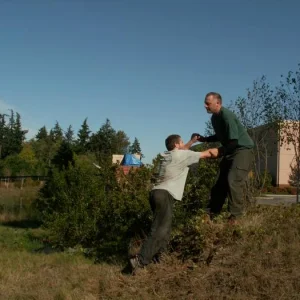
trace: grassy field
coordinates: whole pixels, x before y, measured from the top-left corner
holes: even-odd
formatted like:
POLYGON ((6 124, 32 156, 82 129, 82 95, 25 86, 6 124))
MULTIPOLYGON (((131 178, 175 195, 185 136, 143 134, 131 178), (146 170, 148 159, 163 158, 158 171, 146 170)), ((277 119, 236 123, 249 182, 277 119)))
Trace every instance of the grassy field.
POLYGON ((55 299, 59 300, 70 299, 213 299, 300 299, 300 207, 294 206, 289 208, 281 207, 262 207, 254 209, 244 218, 238 226, 230 226, 221 220, 209 225, 199 220, 199 229, 206 239, 204 250, 197 261, 193 260, 181 261, 176 253, 166 256, 161 264, 150 266, 133 276, 121 273, 124 264, 112 263, 94 264, 93 260, 84 258, 79 249, 70 249, 64 252, 51 252, 51 247, 45 248, 45 241, 48 233, 27 220, 25 215, 9 213, 5 210, 1 216, 0 235, 0 299, 55 299))

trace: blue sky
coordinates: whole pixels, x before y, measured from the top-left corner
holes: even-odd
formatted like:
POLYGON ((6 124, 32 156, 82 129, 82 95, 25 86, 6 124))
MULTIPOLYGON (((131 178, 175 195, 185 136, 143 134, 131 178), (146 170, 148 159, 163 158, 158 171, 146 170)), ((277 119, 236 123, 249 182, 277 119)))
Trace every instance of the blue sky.
POLYGON ((159 0, 118 0, 12 1, 0 0, 0 111, 4 113, 9 107, 21 113, 24 127, 29 128, 32 136, 43 124, 50 130, 57 119, 64 130, 70 125, 77 131, 86 117, 92 131, 97 131, 107 118, 111 120, 113 128, 125 131, 132 140, 137 136, 148 163, 159 152, 164 151, 164 140, 169 134, 178 133, 187 141, 193 131, 203 133, 209 117, 203 106, 204 97, 207 92, 216 91, 222 94, 225 105, 239 96, 244 96, 254 80, 265 74, 272 85, 276 85, 280 79, 280 75, 296 69, 300 59, 300 1, 252 0, 206 0, 159 0))

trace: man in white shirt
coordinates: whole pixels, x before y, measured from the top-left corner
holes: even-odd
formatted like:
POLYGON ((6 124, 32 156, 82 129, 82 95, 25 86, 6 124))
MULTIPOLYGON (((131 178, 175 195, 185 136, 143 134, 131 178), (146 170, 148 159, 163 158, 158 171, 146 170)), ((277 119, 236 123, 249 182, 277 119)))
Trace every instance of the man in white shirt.
POLYGON ((130 263, 133 271, 140 267, 148 265, 155 256, 166 250, 171 231, 172 220, 174 201, 182 201, 185 184, 189 169, 189 166, 198 162, 200 158, 214 158, 218 157, 218 149, 211 149, 201 152, 196 152, 188 150, 194 143, 198 141, 199 136, 193 136, 191 140, 185 145, 179 135, 170 135, 165 141, 167 151, 161 154, 161 159, 157 181, 151 192, 149 200, 154 217, 150 233, 148 237, 143 244, 139 253, 130 259, 130 263))

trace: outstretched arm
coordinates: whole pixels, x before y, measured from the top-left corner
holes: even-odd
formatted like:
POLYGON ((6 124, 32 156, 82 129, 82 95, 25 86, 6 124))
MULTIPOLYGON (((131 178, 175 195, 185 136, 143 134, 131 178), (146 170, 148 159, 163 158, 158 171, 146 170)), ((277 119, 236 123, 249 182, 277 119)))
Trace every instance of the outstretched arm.
POLYGON ((202 152, 201 153, 200 159, 201 158, 218 158, 220 153, 219 154, 219 149, 217 148, 212 148, 207 150, 206 150, 202 152))
POLYGON ((207 142, 211 143, 213 142, 217 142, 219 141, 216 135, 209 136, 207 137, 201 136, 201 135, 197 133, 193 133, 191 137, 191 139, 196 136, 197 136, 197 140, 200 142, 207 142))
POLYGON ((194 143, 198 142, 198 136, 196 135, 194 136, 192 136, 190 141, 189 142, 185 144, 183 149, 187 150, 190 149, 190 148, 194 143))

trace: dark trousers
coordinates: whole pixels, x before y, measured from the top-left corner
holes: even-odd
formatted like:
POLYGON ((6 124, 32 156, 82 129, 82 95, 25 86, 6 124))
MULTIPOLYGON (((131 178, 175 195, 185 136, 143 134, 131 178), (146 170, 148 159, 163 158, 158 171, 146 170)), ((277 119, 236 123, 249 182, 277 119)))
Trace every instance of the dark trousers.
POLYGON ((245 149, 241 150, 238 150, 231 154, 224 157, 220 163, 220 167, 219 174, 217 181, 211 191, 211 196, 210 201, 208 207, 212 214, 219 214, 221 211, 227 197, 228 197, 228 207, 229 211, 233 216, 238 217, 242 215, 244 211, 244 190, 245 184, 248 178, 248 175, 251 169, 251 165, 253 161, 253 153, 252 149, 245 149))
POLYGON ((149 264, 154 256, 166 250, 170 236, 171 232, 172 220, 173 214, 174 198, 165 190, 161 190, 152 190, 150 194, 150 199, 149 199, 152 211, 153 211, 154 217, 149 236, 147 238, 143 244, 141 250, 139 254, 140 262, 145 265, 149 264))

